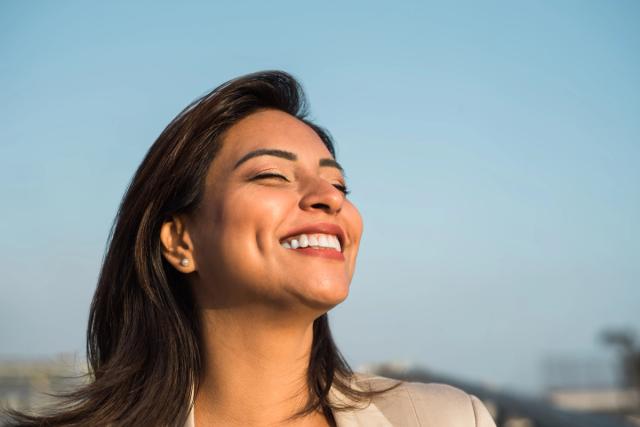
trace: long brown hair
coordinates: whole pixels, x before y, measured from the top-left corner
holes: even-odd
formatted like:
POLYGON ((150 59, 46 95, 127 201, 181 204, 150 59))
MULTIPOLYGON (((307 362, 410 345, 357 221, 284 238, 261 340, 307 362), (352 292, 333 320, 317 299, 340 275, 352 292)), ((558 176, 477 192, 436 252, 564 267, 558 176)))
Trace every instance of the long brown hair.
MULTIPOLYGON (((33 426, 119 425, 182 426, 188 417, 192 402, 192 389, 197 391, 202 367, 199 342, 200 327, 192 296, 183 276, 168 264, 161 254, 160 231, 163 222, 172 215, 188 212, 196 207, 202 198, 206 173, 220 146, 224 132, 241 119, 261 109, 277 109, 297 117, 315 130, 335 158, 334 146, 328 133, 306 119, 307 109, 303 89, 291 75, 280 71, 268 71, 247 75, 227 82, 190 104, 167 126, 151 147, 135 174, 121 203, 112 231, 90 310, 87 334, 87 355, 91 378, 88 384, 64 396, 56 410, 44 415, 33 415, 11 412, 12 425, 33 426)), ((362 402, 378 392, 353 389, 349 381, 354 374, 332 340, 327 313, 314 320, 314 333, 307 378, 310 395, 308 402, 294 417, 303 416, 320 409, 333 425, 332 409, 342 409, 329 402, 329 389, 333 386, 354 401, 362 402)))

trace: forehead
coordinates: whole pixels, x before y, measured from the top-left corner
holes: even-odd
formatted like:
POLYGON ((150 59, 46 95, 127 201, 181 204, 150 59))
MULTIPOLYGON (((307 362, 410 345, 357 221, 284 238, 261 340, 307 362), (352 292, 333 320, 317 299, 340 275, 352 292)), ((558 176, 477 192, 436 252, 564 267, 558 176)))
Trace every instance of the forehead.
POLYGON ((249 152, 259 149, 276 149, 289 151, 297 155, 302 161, 306 158, 316 160, 320 158, 331 158, 331 154, 315 131, 297 118, 278 110, 264 110, 252 114, 244 118, 227 130, 223 140, 221 149, 218 155, 222 160, 230 162, 236 161, 249 152))

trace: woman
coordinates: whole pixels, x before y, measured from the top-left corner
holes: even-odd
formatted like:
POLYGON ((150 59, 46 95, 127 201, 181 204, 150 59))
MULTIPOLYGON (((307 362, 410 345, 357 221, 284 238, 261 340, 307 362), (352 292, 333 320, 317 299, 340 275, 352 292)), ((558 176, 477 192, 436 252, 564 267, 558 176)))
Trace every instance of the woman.
POLYGON ((261 72, 230 81, 190 105, 173 120, 157 139, 136 173, 120 207, 90 311, 87 349, 93 380, 67 397, 66 403, 47 416, 14 415, 15 425, 232 426, 271 425, 309 426, 460 425, 494 425, 480 401, 460 391, 443 385, 410 384, 353 374, 332 341, 326 312, 347 297, 362 231, 361 217, 348 198, 342 167, 336 162, 333 145, 326 131, 306 120, 303 90, 291 76, 282 72, 261 72))

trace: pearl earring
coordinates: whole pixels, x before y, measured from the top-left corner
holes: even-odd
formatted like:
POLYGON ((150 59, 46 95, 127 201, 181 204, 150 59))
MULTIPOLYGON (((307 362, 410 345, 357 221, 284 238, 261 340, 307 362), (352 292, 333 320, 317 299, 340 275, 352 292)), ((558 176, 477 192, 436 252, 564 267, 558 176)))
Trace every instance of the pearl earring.
POLYGON ((189 259, 185 258, 183 258, 180 262, 181 265, 187 267, 185 266, 189 265, 189 259))

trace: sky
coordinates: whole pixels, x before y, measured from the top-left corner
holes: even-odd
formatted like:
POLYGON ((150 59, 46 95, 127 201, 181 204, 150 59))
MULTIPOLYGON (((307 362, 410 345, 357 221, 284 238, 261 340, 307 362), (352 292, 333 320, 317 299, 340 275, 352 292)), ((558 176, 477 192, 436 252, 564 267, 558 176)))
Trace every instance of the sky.
POLYGON ((462 379, 528 393, 541 391, 544 360, 558 358, 612 362, 614 353, 597 338, 605 328, 629 328, 640 332, 640 22, 640 2, 566 1, 347 2, 192 2, 178 7, 167 2, 0 2, 0 296, 0 357, 44 357, 63 352, 83 352, 88 309, 114 214, 133 172, 156 137, 175 115, 191 101, 232 77, 260 70, 283 69, 300 79, 308 95, 313 119, 330 130, 336 142, 338 160, 345 167, 353 201, 364 217, 365 230, 349 299, 329 313, 336 342, 352 366, 399 360, 462 379))

